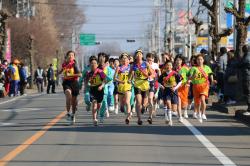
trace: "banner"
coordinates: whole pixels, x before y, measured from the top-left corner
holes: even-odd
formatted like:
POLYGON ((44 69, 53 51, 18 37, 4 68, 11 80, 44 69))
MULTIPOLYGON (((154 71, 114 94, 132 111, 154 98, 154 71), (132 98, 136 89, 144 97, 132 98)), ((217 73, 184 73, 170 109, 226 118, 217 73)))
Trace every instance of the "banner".
POLYGON ((10 64, 11 60, 11 32, 10 28, 7 28, 6 33, 7 31, 7 38, 6 51, 5 58, 10 64))

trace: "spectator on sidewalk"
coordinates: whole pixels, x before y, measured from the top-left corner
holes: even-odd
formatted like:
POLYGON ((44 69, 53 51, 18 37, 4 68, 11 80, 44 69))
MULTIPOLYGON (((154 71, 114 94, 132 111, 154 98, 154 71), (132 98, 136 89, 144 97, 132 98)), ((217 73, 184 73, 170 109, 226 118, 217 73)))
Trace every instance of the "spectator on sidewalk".
POLYGON ((34 81, 36 82, 38 93, 42 93, 43 91, 44 82, 45 78, 45 73, 43 69, 39 66, 35 72, 34 81))
POLYGON ((4 82, 5 84, 4 85, 5 91, 5 95, 8 95, 10 91, 10 83, 11 79, 10 74, 8 61, 6 60, 4 60, 2 66, 4 74, 4 80, 5 78, 4 82))
POLYGON ((224 87, 224 100, 226 103, 227 104, 235 104, 236 102, 236 92, 238 87, 237 84, 239 80, 238 79, 238 69, 237 71, 238 62, 237 58, 235 58, 233 49, 232 50, 228 52, 228 58, 227 67, 225 72, 224 87))
POLYGON ((227 53, 227 49, 225 47, 221 47, 220 50, 220 55, 218 63, 218 69, 217 74, 218 88, 219 92, 218 94, 219 98, 219 102, 224 102, 224 82, 225 70, 226 72, 228 58, 227 53))
POLYGON ((243 87, 243 92, 245 96, 248 107, 246 113, 245 111, 244 115, 250 116, 250 46, 246 45, 244 45, 242 49, 243 53, 243 58, 242 58, 240 66, 241 66, 242 79, 243 87))
POLYGON ((26 71, 25 67, 23 63, 20 63, 20 67, 19 71, 20 75, 20 95, 24 95, 25 93, 25 89, 27 85, 27 79, 28 75, 27 74, 27 69, 26 71))
POLYGON ((18 96, 19 86, 20 78, 18 65, 20 64, 20 61, 16 59, 15 60, 14 58, 13 63, 10 67, 10 74, 11 78, 10 87, 10 91, 9 95, 10 97, 17 96, 18 96))
POLYGON ((5 81, 4 83, 5 77, 4 79, 4 74, 2 66, 1 65, 0 72, 0 98, 6 97, 5 96, 5 90, 4 85, 5 81))
POLYGON ((52 93, 56 93, 55 90, 55 84, 56 76, 55 72, 53 68, 53 64, 50 64, 50 67, 48 68, 47 75, 48 84, 47 87, 47 94, 51 93, 50 92, 50 88, 52 85, 52 93))

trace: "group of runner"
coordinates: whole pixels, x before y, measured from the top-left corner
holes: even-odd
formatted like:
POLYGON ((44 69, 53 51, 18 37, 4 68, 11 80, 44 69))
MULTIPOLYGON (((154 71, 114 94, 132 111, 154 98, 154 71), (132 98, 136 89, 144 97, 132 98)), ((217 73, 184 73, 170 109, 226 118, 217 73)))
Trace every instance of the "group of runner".
POLYGON ((163 63, 159 64, 159 59, 152 53, 147 53, 144 60, 144 55, 142 50, 136 50, 133 56, 126 53, 122 53, 117 60, 109 57, 106 53, 99 53, 97 57, 92 55, 89 59, 89 64, 81 73, 76 64, 74 51, 68 51, 63 64, 61 72, 64 76, 63 86, 66 99, 67 118, 71 124, 75 124, 75 115, 77 108, 77 98, 80 89, 84 83, 84 99, 88 111, 92 111, 93 126, 97 126, 99 122, 103 123, 105 115, 109 118, 109 112, 114 111, 117 115, 119 111, 125 113, 125 123, 129 124, 131 120, 133 110, 135 110, 137 117, 137 125, 143 125, 142 114, 148 112, 149 116, 147 120, 149 124, 153 124, 153 118, 162 101, 165 115, 165 122, 171 126, 173 125, 172 116, 174 113, 179 117, 179 121, 182 122, 184 118, 188 118, 188 107, 194 99, 194 108, 193 117, 197 119, 202 123, 206 119, 206 100, 209 94, 209 89, 210 83, 214 85, 212 70, 204 64, 204 58, 202 54, 196 56, 192 56, 189 63, 185 63, 185 58, 181 55, 177 55, 174 59, 167 57, 164 53, 162 59, 163 63))

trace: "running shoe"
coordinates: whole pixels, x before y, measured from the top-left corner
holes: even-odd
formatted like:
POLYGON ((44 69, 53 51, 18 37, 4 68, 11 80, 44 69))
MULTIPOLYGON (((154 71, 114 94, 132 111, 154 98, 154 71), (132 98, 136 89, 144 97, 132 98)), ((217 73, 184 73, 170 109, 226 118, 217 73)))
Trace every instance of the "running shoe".
POLYGON ((141 112, 143 115, 146 111, 146 107, 142 107, 141 112))
POLYGON ((128 118, 126 118, 125 121, 126 124, 130 124, 128 123, 130 122, 128 118))
POLYGON ((203 123, 202 115, 199 113, 198 118, 199 122, 202 123, 203 123))
POLYGON ((178 121, 182 123, 183 123, 183 117, 180 117, 178 121))
POLYGON ((184 118, 187 119, 188 119, 188 115, 187 110, 184 110, 184 118))
POLYGON ((250 112, 246 111, 248 112, 244 112, 243 115, 248 116, 250 116, 250 112))
POLYGON ((72 114, 68 113, 66 115, 66 120, 69 121, 71 120, 71 115, 72 114))
POLYGON ((199 118, 197 116, 197 113, 195 111, 193 114, 193 118, 195 119, 199 118))
POLYGON ((169 126, 173 126, 173 121, 171 120, 169 120, 169 126))
POLYGON ((104 117, 100 117, 99 120, 100 123, 104 123, 104 117))
POLYGON ((207 120, 207 118, 205 114, 202 114, 202 118, 203 120, 207 120))
POLYGON ((150 116, 147 121, 148 121, 149 124, 152 124, 152 118, 150 116))
POLYGON ((110 116, 108 108, 106 111, 106 117, 109 118, 110 116))
POLYGON ((108 111, 113 112, 115 110, 114 106, 109 106, 108 109, 108 111))
POLYGON ((118 106, 115 108, 115 114, 118 114, 119 111, 118 106))
POLYGON ((95 119, 93 122, 94 127, 95 126, 98 126, 98 120, 95 119))
POLYGON ((72 114, 70 118, 71 118, 70 121, 70 125, 74 125, 76 120, 76 118, 74 114, 72 114))
POLYGON ((142 125, 143 124, 142 120, 138 120, 137 123, 138 125, 142 125))

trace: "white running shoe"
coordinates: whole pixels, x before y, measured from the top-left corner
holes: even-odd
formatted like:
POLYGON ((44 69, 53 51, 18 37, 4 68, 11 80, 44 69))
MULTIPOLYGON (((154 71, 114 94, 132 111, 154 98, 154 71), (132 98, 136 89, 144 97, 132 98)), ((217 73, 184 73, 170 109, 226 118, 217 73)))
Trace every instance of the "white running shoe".
POLYGON ((118 114, 119 111, 118 106, 115 108, 115 114, 118 114))
POLYGON ((178 113, 173 111, 172 110, 172 115, 176 116, 177 117, 178 117, 178 113))
POLYGON ((183 117, 180 117, 178 121, 181 123, 183 123, 183 117))
POLYGON ((106 110, 106 117, 109 118, 110 117, 109 110, 106 110))
POLYGON ((112 112, 115 110, 114 106, 109 106, 108 109, 111 113, 112 112))
POLYGON ((187 119, 188 119, 188 115, 187 110, 184 110, 184 118, 187 119))
POLYGON ((70 125, 74 125, 76 121, 76 118, 74 114, 72 114, 70 118, 70 125))
POLYGON ((203 123, 202 115, 199 113, 198 118, 199 122, 202 123, 203 123))
POLYGON ((133 107, 132 112, 135 113, 136 113, 135 108, 136 107, 133 107))
POLYGON ((207 120, 207 118, 205 114, 202 114, 202 118, 203 120, 207 120))
POLYGON ((244 112, 243 115, 248 116, 250 116, 250 112, 246 111, 248 112, 244 112))
POLYGON ((171 119, 169 122, 169 126, 173 126, 173 123, 171 119))
POLYGON ((197 116, 197 113, 195 111, 193 114, 193 118, 195 119, 199 118, 197 116))

